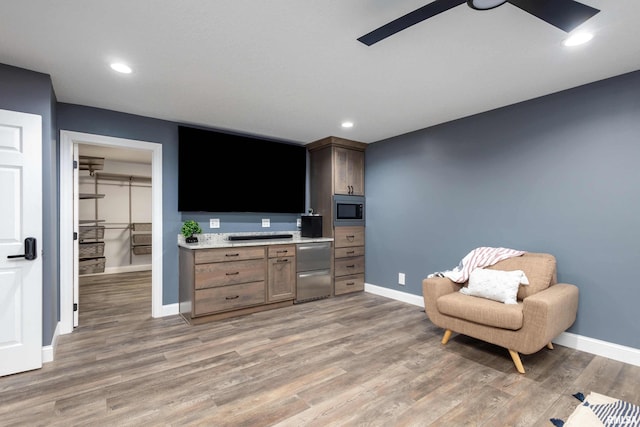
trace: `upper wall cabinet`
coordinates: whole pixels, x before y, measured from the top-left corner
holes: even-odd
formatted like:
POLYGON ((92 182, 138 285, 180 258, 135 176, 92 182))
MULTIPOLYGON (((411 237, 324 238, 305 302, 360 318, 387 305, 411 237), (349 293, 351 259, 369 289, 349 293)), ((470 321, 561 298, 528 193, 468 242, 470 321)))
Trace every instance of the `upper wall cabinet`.
POLYGON ((335 147, 333 155, 335 168, 334 181, 334 194, 355 195, 364 195, 364 151, 356 150, 349 148, 335 147))
POLYGON ((355 195, 364 195, 364 159, 366 144, 359 142, 331 136, 311 143, 307 145, 311 157, 312 175, 311 179, 314 180, 314 174, 317 181, 322 181, 324 190, 328 190, 332 194, 355 195), (326 189, 326 184, 330 182, 332 187, 326 189))

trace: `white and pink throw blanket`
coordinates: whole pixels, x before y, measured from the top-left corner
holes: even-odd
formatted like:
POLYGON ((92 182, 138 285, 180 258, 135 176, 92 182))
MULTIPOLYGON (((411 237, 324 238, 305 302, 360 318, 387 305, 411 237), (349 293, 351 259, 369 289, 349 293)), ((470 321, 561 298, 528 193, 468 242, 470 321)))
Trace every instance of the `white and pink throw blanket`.
POLYGON ((463 283, 467 281, 471 273, 474 269, 487 267, 493 265, 498 262, 509 258, 523 255, 526 251, 512 249, 499 247, 500 248, 488 247, 478 247, 467 254, 454 269, 446 271, 431 274, 427 277, 446 277, 457 283, 463 283))

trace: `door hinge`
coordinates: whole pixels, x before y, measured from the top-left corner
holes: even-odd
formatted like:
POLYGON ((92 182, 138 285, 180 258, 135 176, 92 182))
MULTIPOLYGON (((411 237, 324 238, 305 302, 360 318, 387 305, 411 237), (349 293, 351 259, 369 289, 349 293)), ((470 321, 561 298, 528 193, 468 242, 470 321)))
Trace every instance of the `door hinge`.
POLYGON ((73 169, 78 169, 78 161, 74 160, 73 161, 73 169))
POLYGON ((78 234, 79 233, 75 232, 73 234, 73 240, 75 240, 73 241, 78 240, 78 234))
POLYGON ((79 304, 75 303, 73 305, 73 310, 74 312, 78 311, 78 305, 79 304))

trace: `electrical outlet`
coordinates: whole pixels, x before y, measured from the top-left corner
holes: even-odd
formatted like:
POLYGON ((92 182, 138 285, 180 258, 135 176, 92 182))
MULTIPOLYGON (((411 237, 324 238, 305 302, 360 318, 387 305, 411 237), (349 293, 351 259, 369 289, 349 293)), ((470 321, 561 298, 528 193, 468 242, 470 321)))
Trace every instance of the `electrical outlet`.
POLYGON ((218 218, 211 218, 210 221, 210 228, 214 229, 215 228, 220 228, 220 219, 218 218))
POLYGON ((403 273, 398 273, 398 281, 399 285, 405 286, 405 274, 403 273))
POLYGON ((300 228, 301 226, 301 218, 297 218, 296 223, 297 227, 300 228))
POLYGON ((263 218, 262 221, 262 227, 265 228, 269 228, 270 226, 270 219, 268 218, 263 218))

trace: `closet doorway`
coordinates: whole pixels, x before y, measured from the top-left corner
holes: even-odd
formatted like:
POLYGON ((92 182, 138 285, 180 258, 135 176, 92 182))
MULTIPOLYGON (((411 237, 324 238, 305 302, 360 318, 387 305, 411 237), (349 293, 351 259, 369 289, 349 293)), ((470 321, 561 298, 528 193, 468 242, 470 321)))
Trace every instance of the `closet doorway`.
POLYGON ((151 316, 158 317, 163 315, 162 294, 162 144, 67 131, 61 131, 60 186, 60 258, 61 262, 60 281, 60 334, 70 333, 77 324, 78 303, 79 277, 88 278, 94 274, 130 272, 147 270, 151 271, 151 316), (75 232, 78 240, 69 239, 75 232))

